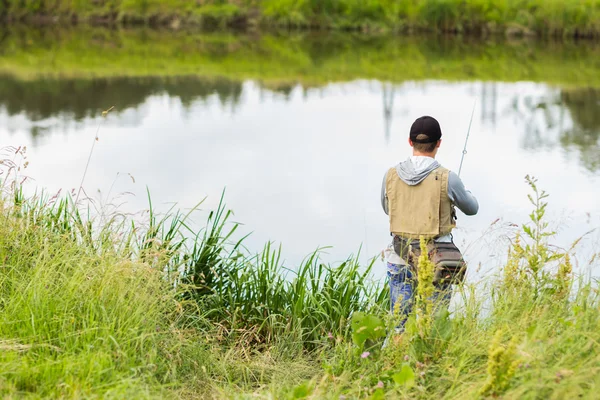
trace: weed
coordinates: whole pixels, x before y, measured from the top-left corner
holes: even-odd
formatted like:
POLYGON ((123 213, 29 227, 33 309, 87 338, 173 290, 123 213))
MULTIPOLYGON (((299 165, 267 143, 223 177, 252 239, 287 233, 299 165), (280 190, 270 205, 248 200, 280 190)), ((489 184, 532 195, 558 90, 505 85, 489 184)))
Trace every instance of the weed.
POLYGON ((493 340, 490 345, 489 349, 487 370, 488 376, 486 383, 481 389, 481 393, 485 395, 489 393, 495 396, 501 395, 508 387, 518 368, 519 361, 516 357, 516 350, 517 340, 514 336, 506 346, 502 346, 502 330, 498 330, 495 335, 493 340))

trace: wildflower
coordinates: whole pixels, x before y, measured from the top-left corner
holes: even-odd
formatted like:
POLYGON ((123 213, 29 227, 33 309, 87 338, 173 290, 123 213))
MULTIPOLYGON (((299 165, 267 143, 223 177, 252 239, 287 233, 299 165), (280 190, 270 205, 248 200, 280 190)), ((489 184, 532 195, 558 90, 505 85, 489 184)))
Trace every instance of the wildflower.
POLYGON ((409 361, 409 359, 410 359, 408 355, 405 355, 404 358, 405 361, 409 361))
POLYGON ((370 352, 366 351, 367 352, 363 352, 361 355, 361 358, 365 359, 366 358, 370 355, 370 352))
POLYGON ((332 340, 334 339, 334 335, 333 337, 332 332, 328 332, 327 336, 329 340, 330 339, 332 340))
POLYGON ((420 335, 423 336, 431 327, 433 311, 433 303, 431 298, 434 292, 433 280, 434 276, 435 266, 428 256, 428 248, 425 239, 421 236, 420 245, 421 253, 418 260, 419 279, 416 291, 416 304, 417 324, 420 335))
POLYGON ((384 387, 384 383, 382 381, 378 381, 377 385, 374 387, 378 388, 382 388, 384 387))
POLYGON ((560 263, 557 275, 556 277, 558 289, 559 294, 566 294, 568 290, 571 279, 572 270, 572 266, 569 254, 567 253, 564 257, 563 262, 560 263))
POLYGON ((515 335, 506 346, 502 346, 502 330, 498 330, 489 346, 488 355, 488 378, 480 393, 486 395, 490 392, 494 395, 499 395, 507 389, 513 376, 514 376, 518 368, 519 364, 516 353, 516 348, 518 339, 515 335))

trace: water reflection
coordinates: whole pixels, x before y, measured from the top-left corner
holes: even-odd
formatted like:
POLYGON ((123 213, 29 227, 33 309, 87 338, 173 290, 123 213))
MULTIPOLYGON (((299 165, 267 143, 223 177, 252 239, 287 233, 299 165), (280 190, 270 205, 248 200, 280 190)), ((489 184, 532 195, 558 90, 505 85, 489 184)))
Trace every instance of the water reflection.
POLYGON ((515 120, 518 126, 522 126, 522 147, 530 151, 545 149, 549 150, 557 146, 562 146, 566 151, 575 150, 585 168, 592 172, 600 170, 600 90, 593 88, 568 88, 557 90, 548 90, 548 93, 538 96, 526 95, 514 96, 511 107, 504 110, 503 114, 515 120))
POLYGON ((0 79, 0 104, 10 116, 23 113, 30 121, 34 122, 55 117, 67 118, 78 121, 99 116, 107 107, 114 106, 117 112, 132 108, 138 108, 151 96, 162 94, 178 99, 184 107, 188 108, 197 101, 205 101, 211 96, 216 95, 221 104, 234 112, 239 103, 242 92, 242 83, 224 79, 197 79, 192 77, 180 78, 116 78, 94 79, 39 79, 24 81, 3 75, 0 79))
MULTIPOLYGON (((235 114, 243 98, 243 83, 227 79, 204 79, 197 77, 148 78, 60 79, 39 79, 23 81, 9 76, 1 76, 0 81, 0 106, 9 117, 21 117, 17 122, 8 118, 7 127, 11 130, 16 130, 15 124, 25 124, 35 142, 38 137, 53 131, 62 129, 66 131, 92 124, 104 109, 114 105, 118 118, 111 123, 123 126, 138 126, 147 112, 142 108, 151 96, 165 96, 180 103, 184 111, 182 118, 189 118, 193 106, 216 101, 223 111, 235 114)), ((520 145, 529 151, 550 150, 560 145, 567 151, 576 151, 584 167, 593 172, 600 170, 600 88, 569 88, 559 89, 547 87, 539 94, 518 93, 513 96, 509 106, 501 109, 498 103, 498 82, 481 82, 471 85, 476 88, 479 118, 482 124, 495 130, 499 118, 509 118, 522 131, 520 145)), ((408 111, 404 101, 398 104, 395 98, 404 96, 404 86, 386 82, 374 85, 381 96, 381 113, 383 120, 383 136, 388 144, 393 131, 394 117, 405 116, 408 111)), ((268 96, 275 96, 280 102, 289 102, 295 88, 302 90, 304 99, 311 90, 322 91, 299 85, 264 83, 257 83, 262 101, 268 96)))
POLYGON ((388 84, 384 84, 382 89, 383 99, 383 111, 385 131, 385 137, 386 143, 389 143, 391 135, 392 122, 393 116, 393 111, 395 92, 393 85, 388 84))
POLYGON ((566 129, 562 134, 560 140, 563 146, 572 147, 576 147, 579 151, 581 161, 589 170, 596 171, 600 168, 600 91, 592 89, 573 89, 569 90, 563 90, 560 95, 562 102, 569 111, 574 124, 570 129, 566 129))

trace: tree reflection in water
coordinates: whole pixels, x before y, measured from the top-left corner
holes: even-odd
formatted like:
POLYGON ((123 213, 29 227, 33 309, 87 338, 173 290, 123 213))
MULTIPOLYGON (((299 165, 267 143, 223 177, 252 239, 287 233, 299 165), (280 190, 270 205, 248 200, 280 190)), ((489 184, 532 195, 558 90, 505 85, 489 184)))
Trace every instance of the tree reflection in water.
POLYGON ((551 149, 560 144, 567 151, 576 150, 583 166, 591 172, 597 172, 600 168, 600 90, 593 88, 567 88, 553 91, 540 96, 514 96, 510 107, 504 111, 504 115, 512 117, 518 124, 523 126, 522 145, 525 149, 534 151, 538 149, 551 149))
MULTIPOLYGON (((137 125, 144 114, 143 106, 150 96, 166 95, 179 101, 185 111, 198 102, 217 101, 226 110, 235 113, 239 107, 243 93, 243 82, 224 79, 205 79, 197 77, 150 78, 54 79, 42 78, 24 81, 7 76, 0 76, 0 107, 10 116, 23 115, 27 121, 28 128, 34 138, 56 129, 65 130, 84 121, 98 117, 104 109, 115 105, 115 113, 121 117, 114 122, 123 125, 137 125)), ((479 83, 480 115, 482 123, 495 127, 499 119, 512 119, 514 125, 522 127, 521 146, 529 151, 550 150, 559 145, 569 151, 575 150, 585 168, 593 172, 600 170, 600 88, 577 88, 545 89, 535 94, 515 94, 508 107, 498 110, 498 82, 488 82, 479 83)), ((395 98, 403 89, 389 82, 382 82, 379 88, 383 100, 382 111, 386 143, 390 138, 395 98)), ((306 94, 310 87, 288 82, 268 83, 258 83, 261 93, 277 94, 280 101, 289 101, 293 90, 298 87, 306 94)))

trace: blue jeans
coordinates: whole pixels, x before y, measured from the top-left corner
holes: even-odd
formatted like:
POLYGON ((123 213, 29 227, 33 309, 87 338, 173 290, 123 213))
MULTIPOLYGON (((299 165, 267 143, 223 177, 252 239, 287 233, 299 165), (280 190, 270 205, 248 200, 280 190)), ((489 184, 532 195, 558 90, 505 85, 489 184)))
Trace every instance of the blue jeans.
MULTIPOLYGON (((404 331, 404 326, 413 307, 414 298, 414 294, 417 284, 416 280, 411 269, 408 265, 402 265, 394 264, 387 262, 387 275, 389 280, 390 290, 391 312, 399 318, 399 322, 396 328, 396 333, 400 333, 404 331)), ((433 301, 435 309, 441 305, 448 307, 452 294, 452 284, 445 283, 440 285, 435 285, 435 290, 431 300, 433 301)))

